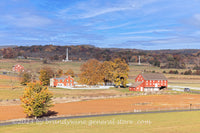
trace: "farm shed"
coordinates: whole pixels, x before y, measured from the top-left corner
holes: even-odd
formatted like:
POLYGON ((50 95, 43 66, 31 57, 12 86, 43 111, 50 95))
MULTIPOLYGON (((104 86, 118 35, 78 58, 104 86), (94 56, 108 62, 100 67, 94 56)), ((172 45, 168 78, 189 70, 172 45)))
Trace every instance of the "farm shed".
POLYGON ((74 85, 74 80, 69 74, 68 76, 59 78, 51 78, 50 81, 50 86, 53 87, 63 87, 61 88, 65 87, 63 88, 68 87, 73 87, 74 85))
POLYGON ((18 64, 17 64, 12 67, 12 71, 17 72, 23 72, 24 71, 24 67, 22 65, 18 64))

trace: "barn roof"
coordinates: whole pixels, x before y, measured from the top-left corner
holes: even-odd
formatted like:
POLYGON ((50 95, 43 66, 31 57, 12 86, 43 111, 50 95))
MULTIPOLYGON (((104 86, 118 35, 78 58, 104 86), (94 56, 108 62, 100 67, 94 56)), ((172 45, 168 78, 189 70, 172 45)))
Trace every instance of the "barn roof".
POLYGON ((59 78, 53 78, 59 80, 63 80, 67 78, 68 77, 63 77, 59 78))
POLYGON ((66 80, 64 79, 71 77, 69 78, 73 78, 69 75, 67 76, 58 78, 54 78, 52 79, 61 80, 66 80))
POLYGON ((167 80, 167 78, 163 75, 165 74, 157 73, 143 73, 141 74, 144 79, 147 80, 167 80))
POLYGON ((136 82, 129 87, 136 87, 140 85, 140 84, 144 82, 136 82))

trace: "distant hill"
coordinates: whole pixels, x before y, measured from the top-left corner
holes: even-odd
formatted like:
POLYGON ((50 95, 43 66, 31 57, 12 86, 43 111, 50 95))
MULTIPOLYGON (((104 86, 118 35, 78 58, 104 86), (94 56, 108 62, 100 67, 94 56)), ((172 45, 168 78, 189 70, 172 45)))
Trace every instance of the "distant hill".
POLYGON ((0 44, 0 49, 6 48, 10 48, 8 47, 13 48, 18 46, 16 45, 5 45, 1 46, 0 44))
POLYGON ((90 45, 63 46, 49 45, 41 46, 43 45, 35 45, 33 46, 9 46, 1 46, 0 54, 5 58, 15 58, 19 56, 38 58, 45 58, 51 60, 60 60, 65 59, 66 52, 66 48, 70 49, 69 50, 69 59, 72 60, 86 60, 94 58, 100 60, 100 61, 111 60, 115 58, 122 58, 126 60, 128 62, 138 62, 138 56, 140 56, 141 60, 141 62, 149 63, 153 65, 161 67, 174 68, 184 68, 188 66, 186 65, 193 64, 199 65, 200 61, 200 50, 198 49, 190 49, 168 50, 147 50, 131 49, 109 48, 100 48, 90 45))

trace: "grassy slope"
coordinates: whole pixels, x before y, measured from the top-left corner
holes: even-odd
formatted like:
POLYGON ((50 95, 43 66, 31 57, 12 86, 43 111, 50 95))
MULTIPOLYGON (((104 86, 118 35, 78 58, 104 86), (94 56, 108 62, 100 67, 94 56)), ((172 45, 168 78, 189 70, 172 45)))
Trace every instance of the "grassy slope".
POLYGON ((138 133, 142 133, 146 132, 151 133, 187 133, 198 133, 200 130, 200 123, 199 114, 200 112, 177 112, 175 113, 166 113, 148 114, 128 115, 116 116, 96 117, 90 118, 74 119, 58 121, 57 120, 55 124, 55 121, 51 121, 51 123, 45 123, 47 122, 32 124, 16 125, 6 126, 0 127, 0 132, 7 133, 13 133, 11 132, 20 133, 30 133, 41 132, 56 133, 60 132, 77 133, 102 133, 106 132, 123 133, 121 132, 128 133, 133 132, 138 133), (66 122, 78 122, 78 121, 83 123, 81 124, 70 124, 66 122), (126 123, 120 124, 119 120, 122 120, 126 123), (111 123, 107 124, 105 122, 110 122, 108 121, 112 121, 111 123), (99 122, 104 122, 102 123, 100 124, 99 122))
POLYGON ((43 62, 39 60, 35 61, 31 60, 16 60, 8 59, 6 60, 0 60, 0 69, 11 71, 12 70, 12 66, 16 65, 14 64, 19 64, 23 65, 26 70, 30 70, 37 73, 42 68, 49 67, 53 69, 54 70, 63 69, 64 72, 66 72, 70 67, 76 74, 80 72, 79 68, 82 63, 80 62, 60 62, 56 61, 49 64, 43 64, 43 62))

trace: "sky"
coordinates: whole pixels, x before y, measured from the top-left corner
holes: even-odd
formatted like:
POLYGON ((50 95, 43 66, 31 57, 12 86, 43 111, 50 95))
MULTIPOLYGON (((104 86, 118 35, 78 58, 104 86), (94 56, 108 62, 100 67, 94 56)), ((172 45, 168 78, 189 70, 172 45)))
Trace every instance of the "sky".
POLYGON ((200 0, 0 0, 0 46, 9 45, 27 46, 36 45, 46 45, 50 44, 57 45, 78 45, 87 44, 103 48, 125 48, 151 50, 168 49, 200 49, 200 0))

